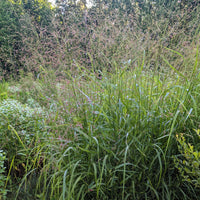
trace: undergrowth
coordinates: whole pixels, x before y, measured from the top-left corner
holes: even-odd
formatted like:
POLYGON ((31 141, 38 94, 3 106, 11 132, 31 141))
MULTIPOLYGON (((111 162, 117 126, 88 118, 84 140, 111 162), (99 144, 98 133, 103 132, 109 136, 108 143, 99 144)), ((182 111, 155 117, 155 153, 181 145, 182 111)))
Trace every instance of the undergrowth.
MULTIPOLYGON (((8 91, 17 101, 42 107, 46 114, 39 117, 45 121, 45 131, 42 137, 40 127, 34 121, 31 126, 34 130, 28 128, 31 121, 26 113, 25 117, 28 124, 16 121, 8 115, 5 119, 6 125, 0 127, 7 131, 2 133, 2 143, 11 146, 15 145, 23 149, 26 161, 17 155, 10 165, 9 174, 20 171, 16 178, 20 182, 15 199, 21 199, 25 195, 28 200, 32 196, 41 199, 187 199, 191 198, 198 199, 199 190, 195 188, 193 182, 186 179, 187 169, 183 173, 178 166, 179 158, 182 153, 176 139, 176 135, 180 133, 187 133, 191 141, 197 141, 193 135, 193 129, 198 129, 199 123, 199 111, 198 102, 200 98, 199 93, 199 74, 197 66, 192 76, 177 72, 172 75, 163 74, 156 71, 145 71, 142 65, 132 70, 116 68, 116 72, 111 75, 104 73, 100 81, 95 75, 85 73, 84 76, 71 77, 67 80, 63 79, 58 82, 47 73, 37 79, 24 77, 15 93, 8 91), (8 140, 4 133, 14 134, 8 140), (32 92, 31 82, 36 86, 32 92)), ((10 100, 4 100, 1 104, 8 113, 4 105, 10 105, 9 107, 19 120, 18 111, 9 104, 10 100)), ((175 70, 170 65, 168 71, 175 70)), ((11 187, 13 178, 9 177, 11 187)), ((188 141, 182 140, 186 146, 188 141)), ((23 109, 22 103, 19 109, 23 109)))
POLYGON ((194 29, 185 29, 178 21, 167 28, 165 21, 162 17, 153 25, 143 31, 138 28, 136 24, 122 26, 124 19, 119 20, 120 15, 113 12, 113 19, 107 18, 99 18, 99 25, 88 24, 85 36, 79 23, 66 23, 72 19, 65 18, 62 26, 55 25, 59 29, 52 29, 52 32, 45 32, 45 29, 33 31, 38 37, 33 38, 24 34, 22 62, 27 71, 17 71, 18 80, 0 81, 0 199, 30 199, 53 200, 118 199, 122 200, 135 199, 156 199, 177 200, 200 199, 199 185, 200 181, 199 170, 200 161, 199 144, 200 110, 199 37, 197 23, 194 29))

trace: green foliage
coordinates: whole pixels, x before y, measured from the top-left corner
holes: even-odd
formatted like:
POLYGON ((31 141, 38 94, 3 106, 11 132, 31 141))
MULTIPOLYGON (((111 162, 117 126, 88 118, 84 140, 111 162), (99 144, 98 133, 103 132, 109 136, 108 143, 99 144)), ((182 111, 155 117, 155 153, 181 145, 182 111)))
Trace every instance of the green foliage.
POLYGON ((23 1, 12 1, 11 5, 26 9, 20 19, 20 25, 25 24, 23 39, 27 53, 24 58, 24 67, 32 66, 35 74, 29 73, 27 77, 21 72, 21 80, 8 85, 4 81, 0 86, 0 94, 3 94, 0 103, 0 145, 7 158, 4 162, 5 188, 9 189, 8 199, 78 199, 148 199, 184 200, 193 199, 199 199, 199 130, 196 138, 191 130, 199 128, 200 98, 199 52, 196 43, 200 40, 192 36, 193 30, 198 30, 195 23, 192 32, 187 32, 193 19, 198 19, 194 11, 198 6, 193 7, 192 17, 187 9, 186 2, 168 1, 157 1, 157 5, 152 1, 98 1, 96 7, 86 10, 84 0, 77 4, 73 1, 62 1, 65 6, 58 16, 60 23, 52 33, 42 29, 41 33, 37 26, 48 26, 49 20, 45 21, 46 11, 42 5, 46 6, 47 1, 23 1), (188 132, 188 142, 184 136, 176 138, 176 133, 188 132), (97 16, 97 21, 93 21, 93 16, 97 16), (184 11, 188 11, 186 16, 182 15, 184 11), (171 45, 174 49, 164 48, 171 45), (165 39, 169 36, 170 40, 165 39))
MULTIPOLYGON (((198 145, 193 145, 187 142, 186 141, 185 137, 182 133, 181 135, 177 135, 177 138, 179 150, 181 154, 181 157, 175 157, 175 162, 176 166, 178 169, 184 181, 191 183, 196 187, 199 188, 200 186, 200 154, 199 147, 197 150, 196 146, 198 145)), ((200 136, 199 131, 200 133, 200 130, 196 130, 195 132, 197 133, 198 137, 198 141, 199 143, 200 136)))
POLYGON ((19 70, 27 71, 26 66, 23 66, 23 55, 26 51, 24 50, 25 46, 24 42, 24 36, 34 37, 38 37, 38 32, 39 34, 41 28, 46 28, 50 29, 52 27, 51 24, 53 14, 53 10, 52 10, 49 2, 45 0, 45 1, 26 0, 22 1, 1 0, 0 3, 0 45, 1 43, 0 50, 0 78, 3 77, 15 76, 19 74, 19 70))
MULTIPOLYGON (((199 193, 196 189, 191 190, 191 184, 182 185, 181 176, 175 167, 173 157, 179 154, 174 133, 192 129, 198 118, 199 109, 197 105, 199 98, 199 88, 196 83, 200 80, 198 76, 193 76, 192 80, 181 72, 177 75, 168 75, 171 70, 166 74, 148 71, 144 71, 141 66, 134 70, 127 71, 127 67, 122 70, 120 64, 112 75, 104 73, 101 81, 93 75, 84 73, 84 79, 80 77, 63 80, 59 83, 52 79, 47 74, 38 81, 43 85, 41 92, 45 97, 41 100, 46 106, 50 116, 48 125, 53 133, 53 140, 46 140, 45 146, 50 148, 45 153, 43 167, 39 174, 34 195, 42 199, 126 199, 130 198, 139 199, 196 199, 199 193)), ((27 182, 23 179, 18 194, 20 198, 24 191, 23 185, 27 182)), ((38 99, 41 94, 35 92, 33 98, 38 99)))
POLYGON ((51 7, 51 3, 46 0, 23 0, 19 3, 22 7, 24 12, 29 14, 31 18, 32 22, 38 25, 40 26, 38 27, 44 27, 50 28, 51 26, 53 14, 53 8, 51 7))
POLYGON ((35 146, 37 143, 42 144, 42 138, 47 136, 47 131, 46 133, 44 122, 45 112, 39 107, 33 109, 26 105, 24 105, 15 100, 9 99, 3 100, 0 104, 0 135, 1 139, 0 144, 1 147, 7 155, 7 159, 6 166, 9 171, 8 173, 8 177, 14 177, 9 180, 10 185, 15 178, 16 180, 19 175, 21 178, 29 167, 29 171, 32 165, 36 165, 36 162, 39 162, 37 158, 33 159, 33 151, 39 151, 39 147, 35 150, 35 146), (29 162, 29 158, 31 161, 27 167, 26 163, 29 162))
POLYGON ((5 168, 4 163, 6 159, 5 153, 1 150, 0 151, 0 199, 4 199, 4 198, 6 195, 7 191, 5 189, 6 178, 5 173, 5 168))
POLYGON ((20 21, 19 23, 21 8, 18 6, 13 4, 7 0, 3 0, 1 1, 0 2, 0 45, 1 43, 0 50, 0 75, 1 77, 5 77, 10 73, 16 74, 18 69, 19 63, 19 53, 16 54, 17 51, 20 51, 21 37, 19 34, 20 30, 20 21))
POLYGON ((176 24, 177 28, 180 29, 184 28, 189 27, 192 23, 196 25, 196 28, 198 28, 199 20, 200 20, 197 13, 200 7, 200 2, 188 1, 173 1, 161 0, 157 1, 152 0, 148 1, 138 1, 138 5, 140 9, 139 16, 139 21, 138 26, 139 26, 144 30, 145 30, 151 26, 159 20, 165 20, 164 24, 159 24, 162 32, 164 30, 164 26, 172 26, 176 24))
MULTIPOLYGON (((8 145, 18 144, 20 147, 20 142, 23 147, 31 144, 31 138, 35 137, 38 133, 41 134, 44 130, 44 119, 43 119, 45 115, 44 111, 39 107, 34 109, 31 108, 26 105, 24 105, 15 100, 8 99, 3 101, 0 104, 0 115, 1 127, 0 125, 1 131, 1 137, 3 136, 6 141, 7 139, 7 145, 6 149, 10 152, 11 152, 10 146, 8 145), (18 136, 14 133, 17 132, 18 136)), ((5 147, 5 144, 2 140, 1 145, 1 146, 5 147)))
POLYGON ((0 101, 6 99, 7 99, 8 95, 8 83, 4 81, 3 80, 0 84, 0 101))
POLYGON ((128 21, 131 27, 133 23, 137 23, 137 28, 140 28, 144 32, 150 32, 156 36, 161 35, 165 32, 165 29, 175 25, 177 29, 181 30, 181 29, 185 28, 190 31, 192 24, 197 29, 200 21, 199 17, 200 1, 195 1, 191 0, 187 1, 179 1, 157 0, 158 1, 152 0, 147 1, 145 0, 138 0, 134 1, 126 0, 109 0, 111 1, 103 0, 102 1, 94 0, 95 4, 94 9, 99 13, 103 12, 105 16, 109 14, 113 17, 113 13, 118 12, 120 16, 126 18, 124 21, 128 21), (159 28, 159 31, 155 32, 155 28, 159 28))

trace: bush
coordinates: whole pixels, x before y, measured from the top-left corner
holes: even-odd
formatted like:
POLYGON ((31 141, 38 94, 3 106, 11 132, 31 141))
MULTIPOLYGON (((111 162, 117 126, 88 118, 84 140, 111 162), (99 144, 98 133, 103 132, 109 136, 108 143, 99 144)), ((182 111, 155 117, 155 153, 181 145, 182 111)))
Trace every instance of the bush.
MULTIPOLYGON (((3 100, 0 104, 0 138, 1 136, 0 145, 2 149, 3 149, 7 156, 7 160, 6 165, 7 169, 9 169, 9 173, 11 172, 12 177, 23 177, 26 168, 26 164, 31 157, 32 161, 35 154, 33 150, 37 143, 41 143, 43 137, 46 133, 45 128, 44 118, 45 114, 41 107, 33 108, 29 107, 28 105, 24 105, 17 101, 12 99, 3 100)), ((32 167, 31 163, 29 167, 32 167)), ((38 160, 36 158, 35 162, 38 160)))
MULTIPOLYGON (((44 131, 44 111, 40 107, 33 109, 26 105, 24 105, 19 102, 15 100, 7 99, 9 100, 5 100, 0 103, 0 112, 1 130, 1 134, 9 140, 7 141, 9 141, 16 143, 17 141, 14 142, 13 139, 18 139, 14 133, 13 135, 13 131, 18 133, 18 135, 22 141, 24 141, 27 146, 30 142, 30 139, 38 133, 36 132, 40 132, 40 133, 44 131)), ((2 144, 3 146, 3 141, 2 144)))
MULTIPOLYGON (((178 146, 182 157, 181 158, 177 157, 175 158, 175 162, 176 166, 180 173, 184 181, 188 182, 199 188, 200 186, 200 152, 198 148, 194 148, 199 146, 197 145, 192 145, 192 144, 187 142, 185 137, 182 133, 181 135, 177 135, 178 146)), ((199 135, 200 130, 196 130, 196 132, 199 138, 198 141, 200 138, 200 133, 199 135)))

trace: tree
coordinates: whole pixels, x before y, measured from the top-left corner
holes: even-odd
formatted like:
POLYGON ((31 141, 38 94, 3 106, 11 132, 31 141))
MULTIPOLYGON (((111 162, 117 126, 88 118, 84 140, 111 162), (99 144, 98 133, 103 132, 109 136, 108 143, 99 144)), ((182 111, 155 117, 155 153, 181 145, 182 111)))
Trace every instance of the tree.
POLYGON ((47 1, 49 0, 21 0, 21 2, 20 3, 24 11, 25 12, 29 14, 31 18, 33 23, 35 23, 41 27, 47 27, 51 25, 52 18, 54 13, 53 11, 53 7, 52 7, 50 2, 47 1))
POLYGON ((20 35, 18 34, 20 30, 20 26, 19 17, 21 12, 22 12, 21 8, 17 5, 12 4, 12 3, 7 0, 1 0, 0 3, 0 72, 0 76, 3 77, 7 76, 9 72, 10 73, 14 72, 16 64, 17 65, 19 65, 18 60, 17 62, 18 56, 16 52, 16 51, 21 39, 20 40, 20 35))
POLYGON ((10 75, 16 75, 20 69, 24 69, 23 63, 21 62, 21 58, 23 53, 22 48, 23 50, 23 40, 24 36, 22 34, 30 33, 34 31, 30 28, 35 28, 37 34, 41 28, 50 27, 53 15, 53 11, 50 3, 46 0, 1 0, 0 3, 0 77, 7 77, 10 75))

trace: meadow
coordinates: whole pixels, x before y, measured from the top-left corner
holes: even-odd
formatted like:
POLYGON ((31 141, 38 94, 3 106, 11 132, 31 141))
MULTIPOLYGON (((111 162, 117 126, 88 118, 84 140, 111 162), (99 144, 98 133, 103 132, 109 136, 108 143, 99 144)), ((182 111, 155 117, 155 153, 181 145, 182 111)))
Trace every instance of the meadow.
MULTIPOLYGON (((26 50, 21 59, 27 70, 19 70, 16 76, 1 80, 0 86, 0 200, 5 199, 78 200, 101 199, 137 200, 150 199, 177 200, 200 199, 200 109, 199 30, 194 21, 198 24, 198 16, 187 26, 179 25, 180 20, 169 27, 164 17, 151 25, 146 31, 127 25, 122 24, 118 15, 113 19, 105 18, 102 23, 88 25, 89 35, 85 34, 78 23, 67 24, 59 31, 55 30, 49 34, 43 29, 38 33, 38 37, 23 35, 26 50)), ((35 30, 32 26, 32 33, 36 34, 35 30)))

